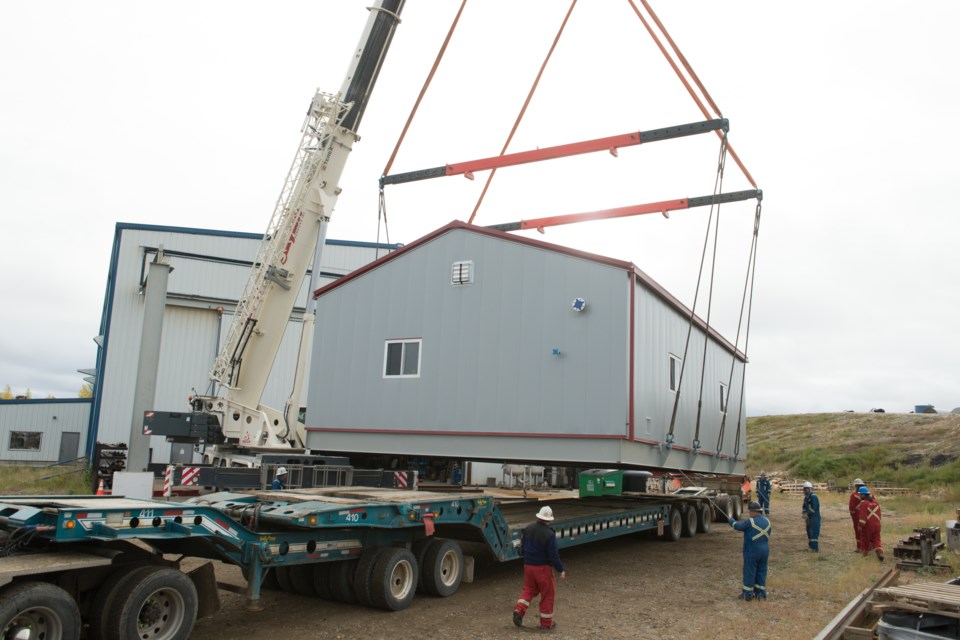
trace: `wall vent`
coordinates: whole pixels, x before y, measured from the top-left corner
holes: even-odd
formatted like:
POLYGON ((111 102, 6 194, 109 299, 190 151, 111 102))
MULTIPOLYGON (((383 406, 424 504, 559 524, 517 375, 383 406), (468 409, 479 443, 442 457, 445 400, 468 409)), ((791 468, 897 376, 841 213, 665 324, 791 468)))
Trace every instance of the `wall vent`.
POLYGON ((474 271, 473 261, 458 261, 453 263, 452 268, 452 274, 451 283, 455 286, 468 285, 473 283, 474 271))

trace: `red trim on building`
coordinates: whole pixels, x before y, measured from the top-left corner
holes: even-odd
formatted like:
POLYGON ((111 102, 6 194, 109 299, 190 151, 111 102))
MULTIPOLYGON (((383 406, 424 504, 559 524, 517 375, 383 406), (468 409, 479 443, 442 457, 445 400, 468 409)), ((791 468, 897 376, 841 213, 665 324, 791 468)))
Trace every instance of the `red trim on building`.
POLYGON ((405 435, 419 435, 470 436, 503 437, 561 438, 578 439, 625 439, 624 435, 584 434, 545 433, 509 432, 474 432, 406 429, 402 430, 371 428, 344 428, 322 427, 304 427, 308 431, 338 433, 400 434, 405 435))

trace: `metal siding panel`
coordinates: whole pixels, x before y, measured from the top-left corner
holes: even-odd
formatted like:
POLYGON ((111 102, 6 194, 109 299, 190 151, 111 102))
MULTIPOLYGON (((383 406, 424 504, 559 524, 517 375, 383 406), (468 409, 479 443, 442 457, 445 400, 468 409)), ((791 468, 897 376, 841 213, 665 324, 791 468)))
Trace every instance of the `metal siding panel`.
MULTIPOLYGON (((478 432, 552 433, 625 435, 626 398, 627 314, 622 270, 588 261, 459 230, 444 235, 326 294, 319 300, 308 426, 336 428, 478 432), (382 379, 384 339, 423 338, 421 379, 382 379), (475 284, 456 288, 449 281, 451 263, 466 259, 475 261, 475 284), (594 312, 574 317, 570 305, 575 295, 586 295, 594 299, 594 312), (550 355, 551 346, 567 344, 570 351, 566 359, 550 355), (370 324, 359 327, 350 317, 370 317, 370 324), (358 299, 367 303, 365 314, 356 313, 358 299), (357 393, 379 402, 353 402, 357 393), (365 371, 356 366, 365 359, 365 371)), ((329 436, 318 433, 315 446, 322 447, 329 436)))

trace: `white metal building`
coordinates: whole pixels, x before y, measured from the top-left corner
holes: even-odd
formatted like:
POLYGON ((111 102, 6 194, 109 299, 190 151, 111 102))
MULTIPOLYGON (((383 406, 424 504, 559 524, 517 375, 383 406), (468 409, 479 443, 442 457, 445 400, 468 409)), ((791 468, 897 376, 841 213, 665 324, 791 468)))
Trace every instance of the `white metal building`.
MULTIPOLYGON (((113 245, 100 330, 95 386, 88 433, 84 433, 85 451, 90 457, 97 442, 127 442, 134 420, 142 426, 142 417, 133 416, 134 392, 137 374, 144 305, 142 292, 149 264, 161 246, 172 267, 168 282, 154 409, 188 412, 188 396, 208 391, 208 373, 216 356, 222 332, 229 323, 237 300, 246 282, 263 236, 255 234, 187 228, 117 223, 113 245)), ((309 277, 304 282, 264 396, 264 404, 280 408, 289 394, 295 363, 300 320, 305 303, 309 277)), ((384 254, 397 245, 328 240, 323 255, 322 276, 327 284, 384 254)), ((162 437, 151 438, 151 462, 194 462, 200 459, 189 448, 177 447, 171 460, 171 447, 162 437)))

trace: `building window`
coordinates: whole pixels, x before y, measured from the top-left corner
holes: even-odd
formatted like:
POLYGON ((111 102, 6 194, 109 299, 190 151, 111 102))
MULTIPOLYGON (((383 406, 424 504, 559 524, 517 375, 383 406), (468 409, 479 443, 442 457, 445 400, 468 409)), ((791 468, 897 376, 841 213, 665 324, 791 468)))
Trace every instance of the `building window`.
POLYGON ((720 385, 720 409, 721 413, 726 413, 727 409, 728 393, 728 388, 726 384, 721 382, 720 385))
POLYGON ((385 346, 384 371, 384 377, 420 377, 420 368, 421 338, 411 340, 387 340, 385 346))
POLYGON ((680 379, 682 359, 670 353, 669 358, 669 390, 675 393, 678 389, 680 379))
POLYGON ((10 433, 9 450, 18 450, 39 451, 41 447, 41 442, 42 432, 37 432, 14 431, 10 433))

